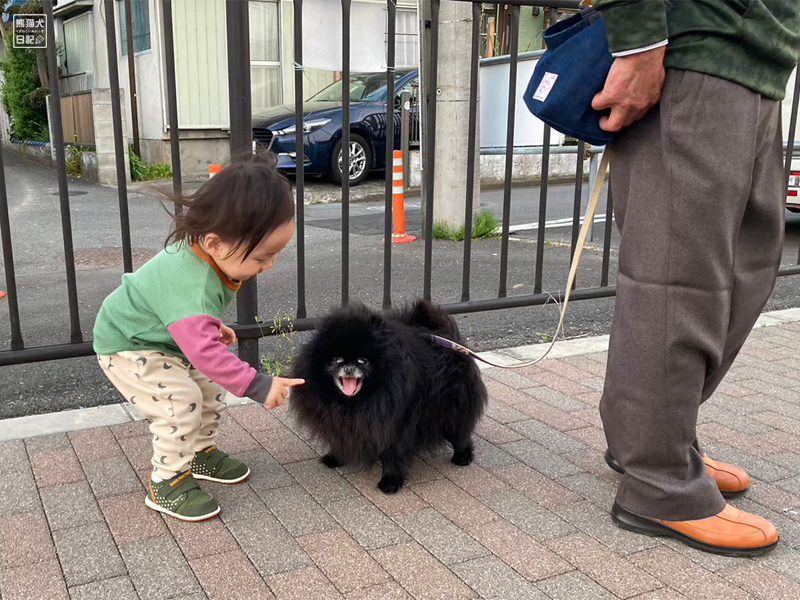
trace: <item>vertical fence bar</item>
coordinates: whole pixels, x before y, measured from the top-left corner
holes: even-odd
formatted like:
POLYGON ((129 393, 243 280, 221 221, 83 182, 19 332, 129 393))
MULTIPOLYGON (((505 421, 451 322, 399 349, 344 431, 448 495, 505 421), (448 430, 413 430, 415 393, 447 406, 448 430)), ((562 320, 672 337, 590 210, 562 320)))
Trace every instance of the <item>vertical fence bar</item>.
POLYGON ((511 188, 513 173, 513 157, 518 61, 519 16, 520 12, 519 6, 511 6, 511 60, 509 68, 509 87, 508 110, 506 139, 505 172, 502 231, 500 269, 500 277, 498 297, 505 297, 507 293, 507 283, 510 221, 511 201, 511 188))
POLYGON ((411 93, 405 90, 401 95, 401 122, 400 149, 402 153, 403 161, 403 186, 404 190, 408 190, 409 184, 410 147, 411 115, 411 93))
POLYGON ((545 125, 543 133, 543 146, 539 206, 537 232, 535 277, 534 288, 534 293, 541 293, 543 282, 543 264, 546 228, 547 198, 548 192, 551 134, 551 129, 549 125, 545 125))
MULTIPOLYGON (((547 198, 548 193, 551 135, 552 131, 549 125, 544 125, 543 142, 542 166, 540 190, 539 210, 537 232, 537 251, 535 271, 534 293, 541 293, 543 285, 543 264, 546 228, 547 198)), ((558 11, 556 8, 550 8, 549 13, 550 27, 557 21, 558 11)))
POLYGON ((347 306, 349 302, 349 237, 350 225, 349 221, 350 201, 350 101, 350 26, 351 0, 342 0, 342 91, 343 95, 342 144, 342 269, 341 277, 342 281, 342 306, 347 306))
POLYGON ((795 81, 794 92, 791 109, 785 160, 785 189, 788 193, 788 187, 794 148, 794 144, 796 137, 796 131, 798 115, 798 105, 800 102, 800 64, 798 64, 798 68, 795 74, 795 81))
POLYGON ((114 11, 114 2, 105 2, 105 16, 110 89, 112 105, 112 117, 115 145, 116 165, 123 251, 124 272, 133 272, 131 242, 125 163, 127 149, 125 141, 126 133, 122 131, 122 123, 119 76, 118 72, 115 16, 114 11))
POLYGON ((126 30, 128 62, 129 78, 129 85, 131 105, 131 115, 134 151, 139 156, 141 156, 139 127, 138 108, 138 99, 136 81, 135 52, 133 34, 132 11, 132 0, 124 0, 124 7, 126 18, 126 30))
POLYGON ((574 256, 578 240, 580 225, 581 207, 585 150, 585 143, 581 140, 578 145, 577 154, 576 175, 573 208, 573 213, 572 230, 570 250, 570 261, 574 256))
MULTIPOLYGON (((230 128, 230 143, 231 155, 234 161, 241 161, 252 152, 252 125, 249 26, 249 3, 236 0, 226 0, 226 19, 230 128)), ((250 325, 258 322, 257 313, 257 278, 252 278, 244 282, 237 295, 237 322, 242 325, 250 325)), ((258 339, 239 340, 239 357, 255 368, 259 363, 258 339)))
POLYGON ((469 130, 467 156, 467 171, 465 221, 465 235, 463 261, 462 288, 461 302, 469 301, 470 296, 471 254, 473 227, 475 165, 476 161, 476 139, 479 126, 477 114, 479 65, 480 55, 480 25, 482 6, 479 2, 472 2, 472 47, 469 96, 469 130))
MULTIPOLYGON (((787 198, 789 180, 794 152, 794 144, 796 137, 796 131, 798 116, 798 105, 800 102, 800 62, 795 75, 795 84, 791 110, 787 144, 785 162, 785 175, 784 179, 785 185, 784 189, 785 191, 784 198, 787 198)), ((798 252, 797 264, 800 265, 800 246, 798 252)))
POLYGON ((21 329, 14 263, 11 236, 8 200, 5 179, 2 146, 0 142, 0 236, 2 240, 2 246, 7 296, 7 300, 9 304, 9 312, 11 336, 11 350, 20 350, 24 348, 24 344, 21 329))
POLYGON ((384 276, 383 309, 391 308, 392 218, 393 212, 392 200, 393 196, 393 158, 395 138, 395 110, 394 106, 395 94, 395 74, 396 0, 387 0, 388 22, 387 49, 387 70, 386 74, 387 82, 386 113, 385 142, 385 205, 384 234, 385 238, 384 249, 384 276))
MULTIPOLYGON (((590 153, 589 180, 588 185, 589 193, 592 194, 595 184, 598 166, 598 154, 594 153, 590 153)), ((594 218, 589 226, 588 241, 590 242, 594 242, 594 218)))
MULTIPOLYGON (((296 217, 297 237, 297 274, 298 300, 297 317, 302 318, 306 317, 305 244, 304 199, 304 137, 303 126, 304 122, 303 97, 303 84, 302 45, 303 41, 302 28, 302 0, 293 0, 294 16, 295 103, 296 143, 296 191, 297 213, 296 217)), ((347 169, 349 178, 349 164, 347 169)))
POLYGON ((431 32, 430 77, 428 94, 427 137, 426 150, 427 156, 427 165, 425 177, 425 186, 426 190, 425 199, 425 246, 423 298, 431 301, 433 221, 433 208, 435 184, 434 178, 435 158, 436 116, 438 68, 438 43, 440 0, 431 0, 431 32))
POLYGON ((613 217, 613 204, 611 186, 611 175, 609 171, 607 179, 608 183, 607 201, 606 218, 604 226, 604 238, 603 259, 601 281, 601 287, 607 286, 609 281, 610 255, 613 217))
MULTIPOLYGON (((166 68, 168 112, 170 132, 171 157, 173 176, 173 193, 179 196, 182 192, 181 165, 177 100, 176 79, 174 56, 173 18, 172 9, 172 0, 163 0, 165 55, 166 68)), ((182 207, 178 204, 174 204, 175 214, 180 214, 182 207)))
MULTIPOLYGON (((52 133, 55 146, 61 214, 62 232, 63 236, 71 334, 70 338, 72 343, 78 343, 82 341, 79 313, 71 220, 65 157, 60 96, 60 83, 58 77, 58 69, 52 0, 45 0, 43 7, 46 18, 48 62, 50 84, 52 120, 53 129, 52 133)), ((130 256, 130 248, 128 244, 128 256, 130 256)))

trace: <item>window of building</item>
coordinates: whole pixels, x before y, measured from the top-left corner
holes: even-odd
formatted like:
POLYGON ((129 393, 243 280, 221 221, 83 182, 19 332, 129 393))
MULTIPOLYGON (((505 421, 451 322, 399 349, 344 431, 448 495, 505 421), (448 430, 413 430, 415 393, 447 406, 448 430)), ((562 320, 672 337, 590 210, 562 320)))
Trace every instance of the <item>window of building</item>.
POLYGON ((252 105, 254 110, 262 109, 281 104, 282 100, 282 85, 280 55, 280 38, 279 3, 274 0, 250 0, 249 7, 250 45, 252 105))
MULTIPOLYGON (((134 53, 146 51, 151 49, 150 28, 149 7, 148 0, 131 0, 132 25, 134 53)), ((125 0, 119 0, 119 16, 121 47, 123 56, 127 56, 128 49, 127 32, 127 26, 125 0)))
MULTIPOLYGON (((419 67, 419 46, 418 33, 419 19, 416 10, 406 10, 398 8, 396 13, 395 42, 395 65, 397 68, 414 67, 419 67)), ((388 19, 387 17, 386 43, 388 49, 388 19)))

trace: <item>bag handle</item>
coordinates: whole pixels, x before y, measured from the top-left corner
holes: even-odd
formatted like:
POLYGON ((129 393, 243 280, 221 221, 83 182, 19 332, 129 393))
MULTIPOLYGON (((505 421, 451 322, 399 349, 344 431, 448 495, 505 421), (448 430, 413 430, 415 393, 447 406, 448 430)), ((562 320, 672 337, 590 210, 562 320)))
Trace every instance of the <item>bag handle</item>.
POLYGON ((542 356, 533 360, 507 365, 498 364, 482 357, 477 353, 462 345, 442 337, 427 333, 427 337, 436 343, 451 350, 464 354, 494 367, 515 369, 534 365, 544 359, 554 347, 564 323, 571 293, 575 280, 584 245, 593 222, 597 207, 604 183, 609 161, 609 153, 607 148, 603 154, 599 167, 593 190, 587 207, 575 250, 571 263, 563 304, 557 329, 548 348, 542 356))

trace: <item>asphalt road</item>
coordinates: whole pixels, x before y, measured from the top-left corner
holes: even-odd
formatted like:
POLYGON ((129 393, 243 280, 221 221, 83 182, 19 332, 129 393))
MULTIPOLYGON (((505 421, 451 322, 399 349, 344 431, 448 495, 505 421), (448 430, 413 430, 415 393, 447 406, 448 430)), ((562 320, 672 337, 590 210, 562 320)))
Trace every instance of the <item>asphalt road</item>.
MULTIPOLYGON (((25 346, 65 343, 71 339, 59 202, 55 172, 7 152, 5 156, 14 257, 25 346)), ((90 340, 93 321, 103 299, 118 285, 122 271, 118 196, 115 190, 71 179, 71 214, 76 256, 81 332, 90 340)), ((107 382, 92 357, 6 367, 0 367, 0 418, 119 402, 118 394, 107 382)), ((318 316, 341 303, 341 205, 306 206, 306 294, 308 315, 318 316)), ((354 203, 350 209, 350 297, 378 308, 383 298, 383 209, 380 203, 354 203)), ((535 343, 552 334, 557 322, 557 307, 548 306, 460 315, 456 318, 470 345, 478 351, 535 343)), ((569 264, 571 227, 562 222, 571 218, 575 186, 558 184, 549 189, 543 276, 544 290, 553 291, 563 289, 569 264)), ((259 277, 259 315, 267 323, 275 316, 293 315, 297 309, 297 248, 295 239, 279 259, 273 271, 259 277)), ((136 264, 140 264, 162 248, 171 218, 155 198, 137 193, 129 194, 131 232, 136 264)), ((392 298, 395 305, 422 295, 424 248, 422 241, 392 247, 392 298)), ((461 300, 463 244, 436 240, 433 252, 433 299, 447 304, 461 300)), ((501 240, 492 239, 473 242, 470 285, 473 300, 498 297, 501 240)), ((508 295, 532 293, 534 284, 537 230, 528 228, 512 236, 509 254, 508 295)), ((578 302, 571 306, 566 333, 569 338, 608 333, 613 311, 613 299, 578 302)), ((539 188, 515 188, 512 197, 511 225, 529 225, 538 219, 539 188)), ((578 287, 593 287, 600 284, 604 225, 600 224, 582 263, 578 287)), ((796 278, 782 278, 767 309, 800 307, 800 287, 796 278)), ((783 261, 792 264, 797 260, 800 218, 792 215, 787 220, 787 249, 783 261)), ((0 300, 0 350, 9 348, 10 341, 7 300, 0 300)), ((482 206, 501 215, 503 191, 485 191, 481 196, 482 206)), ((421 221, 418 198, 407 201, 408 231, 418 233, 421 221)), ((286 347, 271 339, 260 341, 261 354, 285 353, 286 347)), ((611 282, 615 278, 617 235, 612 235, 611 282)), ((5 289, 5 274, 0 272, 0 290, 5 289)))

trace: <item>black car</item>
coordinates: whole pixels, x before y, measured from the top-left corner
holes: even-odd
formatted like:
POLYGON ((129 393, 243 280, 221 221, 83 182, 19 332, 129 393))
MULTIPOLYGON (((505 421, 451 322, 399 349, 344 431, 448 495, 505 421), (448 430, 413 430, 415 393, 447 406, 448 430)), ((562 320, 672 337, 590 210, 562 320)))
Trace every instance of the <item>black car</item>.
MULTIPOLYGON (((385 168, 386 111, 387 90, 385 73, 354 74, 350 79, 351 112, 350 117, 350 184, 354 185, 363 181, 371 170, 385 168)), ((343 113, 342 107, 343 81, 339 80, 323 89, 304 104, 303 128, 304 132, 304 173, 311 175, 326 175, 339 185, 342 180, 342 135, 343 113)), ((254 115, 252 120, 254 140, 278 154, 278 168, 292 174, 296 169, 296 122, 294 106, 280 106, 267 109, 254 115)), ((418 70, 396 72, 395 90, 395 148, 400 148, 400 95, 407 90, 416 99, 418 87, 418 70)), ((411 101, 412 129, 418 118, 416 102, 411 101)))

